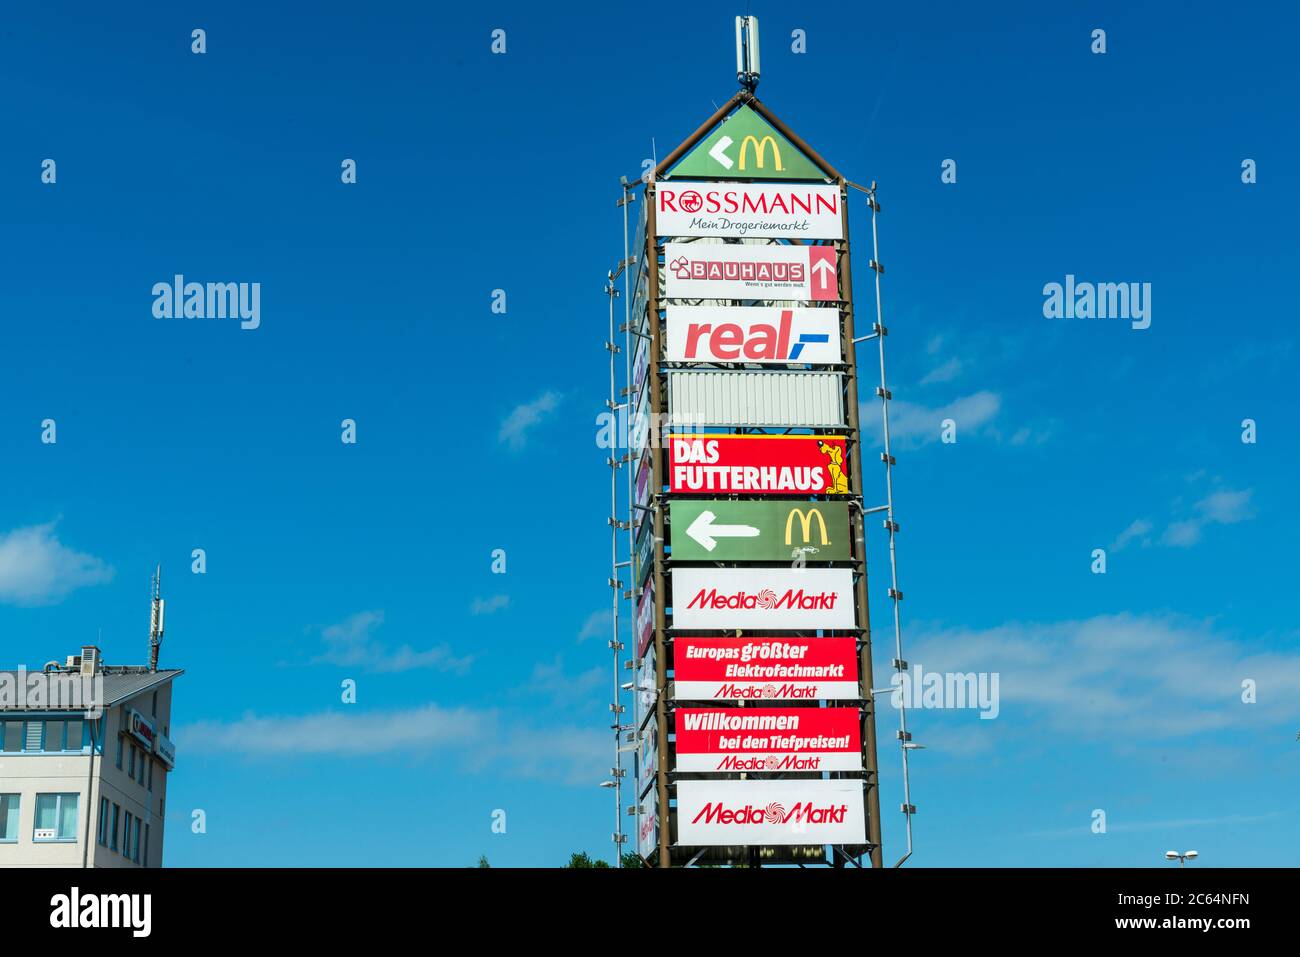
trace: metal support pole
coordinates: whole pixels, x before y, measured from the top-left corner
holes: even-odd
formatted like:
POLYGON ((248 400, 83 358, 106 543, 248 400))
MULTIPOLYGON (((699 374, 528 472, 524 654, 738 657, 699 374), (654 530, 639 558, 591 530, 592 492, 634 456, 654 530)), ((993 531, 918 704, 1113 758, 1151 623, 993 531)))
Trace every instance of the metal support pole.
MULTIPOLYGON (((622 766, 621 727, 620 649, 622 645, 619 639, 619 612, 622 589, 619 579, 617 485, 619 462, 616 454, 609 456, 610 474, 610 513, 611 545, 612 637, 609 643, 613 654, 613 725, 615 742, 615 756, 613 776, 616 827, 613 836, 615 847, 616 867, 621 867, 621 850, 623 841, 622 804, 621 798, 623 774, 622 766)), ((614 301, 618 294, 615 284, 615 275, 611 270, 605 290, 609 301, 609 338, 606 343, 609 356, 609 407, 617 422, 618 410, 615 365, 618 348, 615 341, 614 301)), ((617 442, 611 452, 617 453, 617 442)))
POLYGON ((654 200, 654 182, 646 184, 644 193, 647 221, 643 267, 647 270, 648 289, 647 304, 651 338, 646 387, 650 389, 650 423, 647 441, 652 465, 652 481, 654 552, 654 643, 656 651, 656 717, 658 744, 657 784, 659 807, 659 867, 670 867, 670 815, 668 789, 668 735, 666 694, 667 650, 665 607, 664 514, 661 491, 663 485, 664 467, 662 446, 663 402, 659 366, 661 336, 656 215, 654 200))
MULTIPOLYGON (((872 213, 871 220, 873 245, 872 266, 875 274, 876 326, 880 375, 880 386, 878 393, 881 400, 886 486, 886 514, 885 527, 888 532, 888 540, 891 577, 890 597, 892 602, 895 645, 895 667, 900 673, 906 670, 907 665, 902 653, 900 614, 901 593, 899 589, 895 546, 898 527, 895 518, 893 503, 892 472, 894 461, 891 451, 889 416, 889 391, 886 378, 885 341, 881 293, 881 276, 883 272, 879 256, 877 218, 880 208, 876 198, 876 183, 872 182, 868 195, 872 213)), ((907 851, 893 866, 898 867, 911 856, 913 849, 912 818, 915 812, 910 796, 909 758, 907 720, 905 704, 901 695, 898 702, 899 718, 899 738, 902 761, 904 796, 903 808, 906 824, 907 851)))
MULTIPOLYGON (((863 704, 862 727, 865 756, 867 821, 872 867, 883 867, 879 795, 879 772, 874 698, 869 691, 874 684, 866 550, 865 517, 859 510, 850 509, 851 530, 856 556, 861 562, 861 571, 855 586, 858 624, 861 643, 860 670, 863 704)), ((853 359, 846 368, 846 421, 857 450, 857 467, 849 469, 851 494, 861 503, 863 494, 861 440, 859 417, 856 355, 853 343, 855 312, 852 293, 851 258, 847 211, 847 190, 841 187, 841 196, 844 245, 838 268, 843 298, 843 334, 845 354, 853 359)))

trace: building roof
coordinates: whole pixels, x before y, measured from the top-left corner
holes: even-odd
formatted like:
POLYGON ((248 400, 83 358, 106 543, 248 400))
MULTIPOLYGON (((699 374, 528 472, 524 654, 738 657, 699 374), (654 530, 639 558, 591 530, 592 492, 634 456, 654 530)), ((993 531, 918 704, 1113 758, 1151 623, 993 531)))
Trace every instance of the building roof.
MULTIPOLYGON (((103 699, 99 704, 101 708, 108 708, 139 693, 159 687, 184 673, 182 669, 160 669, 154 673, 145 668, 109 667, 99 669, 94 677, 103 679, 103 699)), ((69 707, 54 705, 38 708, 33 708, 13 704, 0 694, 0 711, 68 711, 69 707)), ((78 679, 82 677, 78 671, 63 670, 47 672, 29 670, 24 673, 28 679, 35 675, 47 675, 51 677, 78 679)), ((0 670, 0 681, 21 694, 23 690, 17 684, 20 672, 13 670, 0 670)))

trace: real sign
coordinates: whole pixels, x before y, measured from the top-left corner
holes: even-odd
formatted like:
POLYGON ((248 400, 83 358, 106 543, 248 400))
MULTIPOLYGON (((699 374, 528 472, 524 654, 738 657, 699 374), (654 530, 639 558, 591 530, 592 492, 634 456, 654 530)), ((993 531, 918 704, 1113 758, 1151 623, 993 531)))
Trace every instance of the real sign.
POLYGON ((761 184, 674 181, 655 183, 656 233, 662 236, 705 236, 816 239, 842 239, 841 197, 839 186, 799 184, 761 184))
POLYGON ((669 306, 667 311, 666 361, 718 363, 716 362, 835 364, 842 360, 838 309, 831 308, 694 306, 669 306))
POLYGON ((677 708, 675 715, 677 770, 692 772, 781 772, 862 771, 861 739, 857 708, 792 707, 788 708, 719 708, 711 709, 677 708))
POLYGON ((734 568, 678 567, 671 571, 673 624, 674 629, 786 629, 793 630, 848 629, 855 627, 852 572, 848 569, 779 566, 734 568))
POLYGON ((832 780, 744 781, 682 781, 677 784, 678 844, 686 846, 753 845, 865 844, 865 819, 862 780, 853 779, 832 780))
POLYGON ((844 436, 770 436, 711 434, 674 434, 669 436, 670 468, 670 491, 676 493, 819 494, 848 494, 850 490, 845 464, 848 458, 844 436))
POLYGON ((679 499, 670 504, 672 560, 763 561, 788 560, 801 557, 818 561, 850 559, 849 515, 847 502, 690 500, 679 499))
POLYGON ((856 699, 860 697, 858 659, 854 638, 820 637, 768 638, 715 638, 682 636, 674 639, 674 699, 690 701, 721 700, 789 700, 856 699))
POLYGON ((719 244, 693 243, 668 243, 665 248, 664 297, 692 299, 745 299, 815 301, 835 301, 839 299, 835 250, 832 246, 719 244))

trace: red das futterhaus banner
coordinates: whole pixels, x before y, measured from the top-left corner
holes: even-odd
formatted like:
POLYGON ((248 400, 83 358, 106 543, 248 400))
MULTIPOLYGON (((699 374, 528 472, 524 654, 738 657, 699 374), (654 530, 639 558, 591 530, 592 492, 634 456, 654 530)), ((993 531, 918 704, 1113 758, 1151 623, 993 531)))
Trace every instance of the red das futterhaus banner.
POLYGON ((784 435, 674 434, 669 436, 670 470, 670 492, 677 493, 816 494, 849 494, 845 437, 837 435, 784 435))
POLYGON ((861 771, 862 761, 858 709, 842 707, 793 707, 781 709, 763 708, 676 709, 675 715, 677 770, 693 772, 782 772, 861 771))
POLYGON ((740 638, 716 638, 679 636, 673 640, 674 670, 674 698, 681 701, 744 700, 810 700, 859 699, 860 693, 856 640, 850 637, 740 638))

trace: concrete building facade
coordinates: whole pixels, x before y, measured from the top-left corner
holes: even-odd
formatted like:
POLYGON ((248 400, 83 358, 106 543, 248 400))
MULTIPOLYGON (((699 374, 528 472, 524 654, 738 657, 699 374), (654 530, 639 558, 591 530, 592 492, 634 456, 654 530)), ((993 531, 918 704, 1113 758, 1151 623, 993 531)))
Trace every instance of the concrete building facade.
POLYGON ((183 671, 102 665, 97 647, 84 645, 80 655, 69 656, 63 666, 51 661, 42 672, 0 671, 0 866, 37 867, 161 867, 168 778, 175 765, 175 750, 169 737, 173 682, 183 671))

